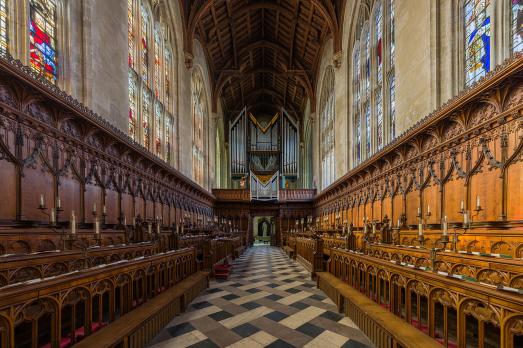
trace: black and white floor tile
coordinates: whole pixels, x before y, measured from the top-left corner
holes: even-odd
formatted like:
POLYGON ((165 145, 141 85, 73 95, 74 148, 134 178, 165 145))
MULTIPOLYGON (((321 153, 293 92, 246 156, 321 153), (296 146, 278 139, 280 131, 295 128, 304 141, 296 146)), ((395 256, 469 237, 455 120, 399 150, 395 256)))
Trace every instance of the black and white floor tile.
POLYGON ((249 250, 233 263, 233 272, 227 281, 212 281, 208 290, 195 299, 186 312, 174 318, 154 339, 149 345, 154 348, 175 347, 246 347, 250 348, 265 347, 371 347, 372 344, 350 319, 338 313, 335 305, 322 291, 316 288, 315 283, 301 265, 289 259, 280 248, 265 246, 255 246, 249 250))

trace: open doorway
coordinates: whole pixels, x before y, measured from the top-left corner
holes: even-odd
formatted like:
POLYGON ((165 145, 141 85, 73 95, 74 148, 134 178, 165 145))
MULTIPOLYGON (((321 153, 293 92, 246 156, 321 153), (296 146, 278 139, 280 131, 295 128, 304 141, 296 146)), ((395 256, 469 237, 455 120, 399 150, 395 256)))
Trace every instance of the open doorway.
POLYGON ((254 245, 270 245, 271 241, 271 237, 274 232, 275 228, 274 221, 274 217, 270 216, 258 216, 253 218, 253 225, 254 245))

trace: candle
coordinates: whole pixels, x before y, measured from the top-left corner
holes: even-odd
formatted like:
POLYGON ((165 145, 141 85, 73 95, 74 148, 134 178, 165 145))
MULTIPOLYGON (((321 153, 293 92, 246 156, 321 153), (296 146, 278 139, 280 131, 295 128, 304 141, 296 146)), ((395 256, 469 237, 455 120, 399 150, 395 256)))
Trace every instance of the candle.
POLYGON ((372 225, 372 230, 373 236, 376 232, 376 225, 374 222, 372 225))
POLYGON ((123 225, 126 226, 127 225, 126 220, 126 216, 124 216, 124 220, 123 225))
POLYGON ((42 194, 40 194, 40 202, 39 206, 42 208, 45 207, 44 199, 44 195, 42 194))
POLYGON ((52 207, 51 212, 50 219, 52 224, 54 224, 56 220, 55 213, 55 209, 53 208, 52 207))
POLYGON ((480 199, 479 194, 476 198, 476 207, 479 211, 480 206, 481 207, 480 203, 480 199))
POLYGON ((423 234, 423 227, 421 223, 419 224, 418 225, 418 230, 419 236, 422 236, 423 234))
POLYGON ((463 214, 463 218, 464 224, 467 224, 468 222, 468 213, 466 212, 463 214))
POLYGON ((460 204, 460 210, 463 211, 464 209, 464 201, 462 200, 460 204))
POLYGON ((418 206, 417 213, 419 217, 421 214, 421 207, 418 206))
POLYGON ((106 213, 106 207, 104 204, 103 207, 102 211, 105 216, 106 213))
POLYGON ((428 205, 427 208, 427 213, 430 213, 430 205, 428 205))
POLYGON ((398 229, 401 225, 400 218, 399 220, 398 218, 397 223, 398 229))
POLYGON ((133 227, 137 226, 136 225, 136 217, 134 216, 133 215, 132 222, 133 227))
POLYGON ((160 232, 160 224, 158 221, 157 226, 157 233, 159 236, 160 232))
POLYGON ((75 214, 73 210, 71 213, 71 234, 76 234, 76 223, 75 214))
POLYGON ((96 207, 96 203, 93 203, 93 207, 92 210, 93 214, 95 214, 97 210, 96 207))
POLYGON ((61 208, 61 201, 59 195, 57 198, 57 205, 56 203, 57 209, 59 209, 61 208))
POLYGON ((98 218, 96 218, 95 221, 95 234, 98 235, 100 234, 100 226, 98 218))
POLYGON ((148 225, 148 232, 150 236, 152 233, 152 226, 150 222, 148 225))
POLYGON ((447 216, 444 216, 443 225, 443 235, 446 236, 448 235, 448 229, 447 216))

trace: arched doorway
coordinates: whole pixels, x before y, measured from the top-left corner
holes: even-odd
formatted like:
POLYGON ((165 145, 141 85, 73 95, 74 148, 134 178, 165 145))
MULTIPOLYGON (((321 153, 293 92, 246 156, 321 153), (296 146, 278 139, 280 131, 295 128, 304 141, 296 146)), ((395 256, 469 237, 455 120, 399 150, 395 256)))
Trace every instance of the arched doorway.
POLYGON ((270 245, 271 241, 271 237, 275 230, 275 224, 274 217, 270 216, 258 216, 253 218, 253 233, 254 245, 270 245))

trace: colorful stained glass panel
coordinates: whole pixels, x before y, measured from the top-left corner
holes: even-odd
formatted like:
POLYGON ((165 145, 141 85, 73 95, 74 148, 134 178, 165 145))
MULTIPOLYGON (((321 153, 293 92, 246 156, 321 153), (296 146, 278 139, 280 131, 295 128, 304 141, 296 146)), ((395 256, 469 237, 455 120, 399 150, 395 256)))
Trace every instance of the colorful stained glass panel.
POLYGON ((44 75, 50 82, 56 82, 57 76, 56 38, 55 40, 56 26, 56 7, 54 1, 48 0, 30 0, 30 7, 29 33, 30 39, 30 65, 32 69, 44 75))

